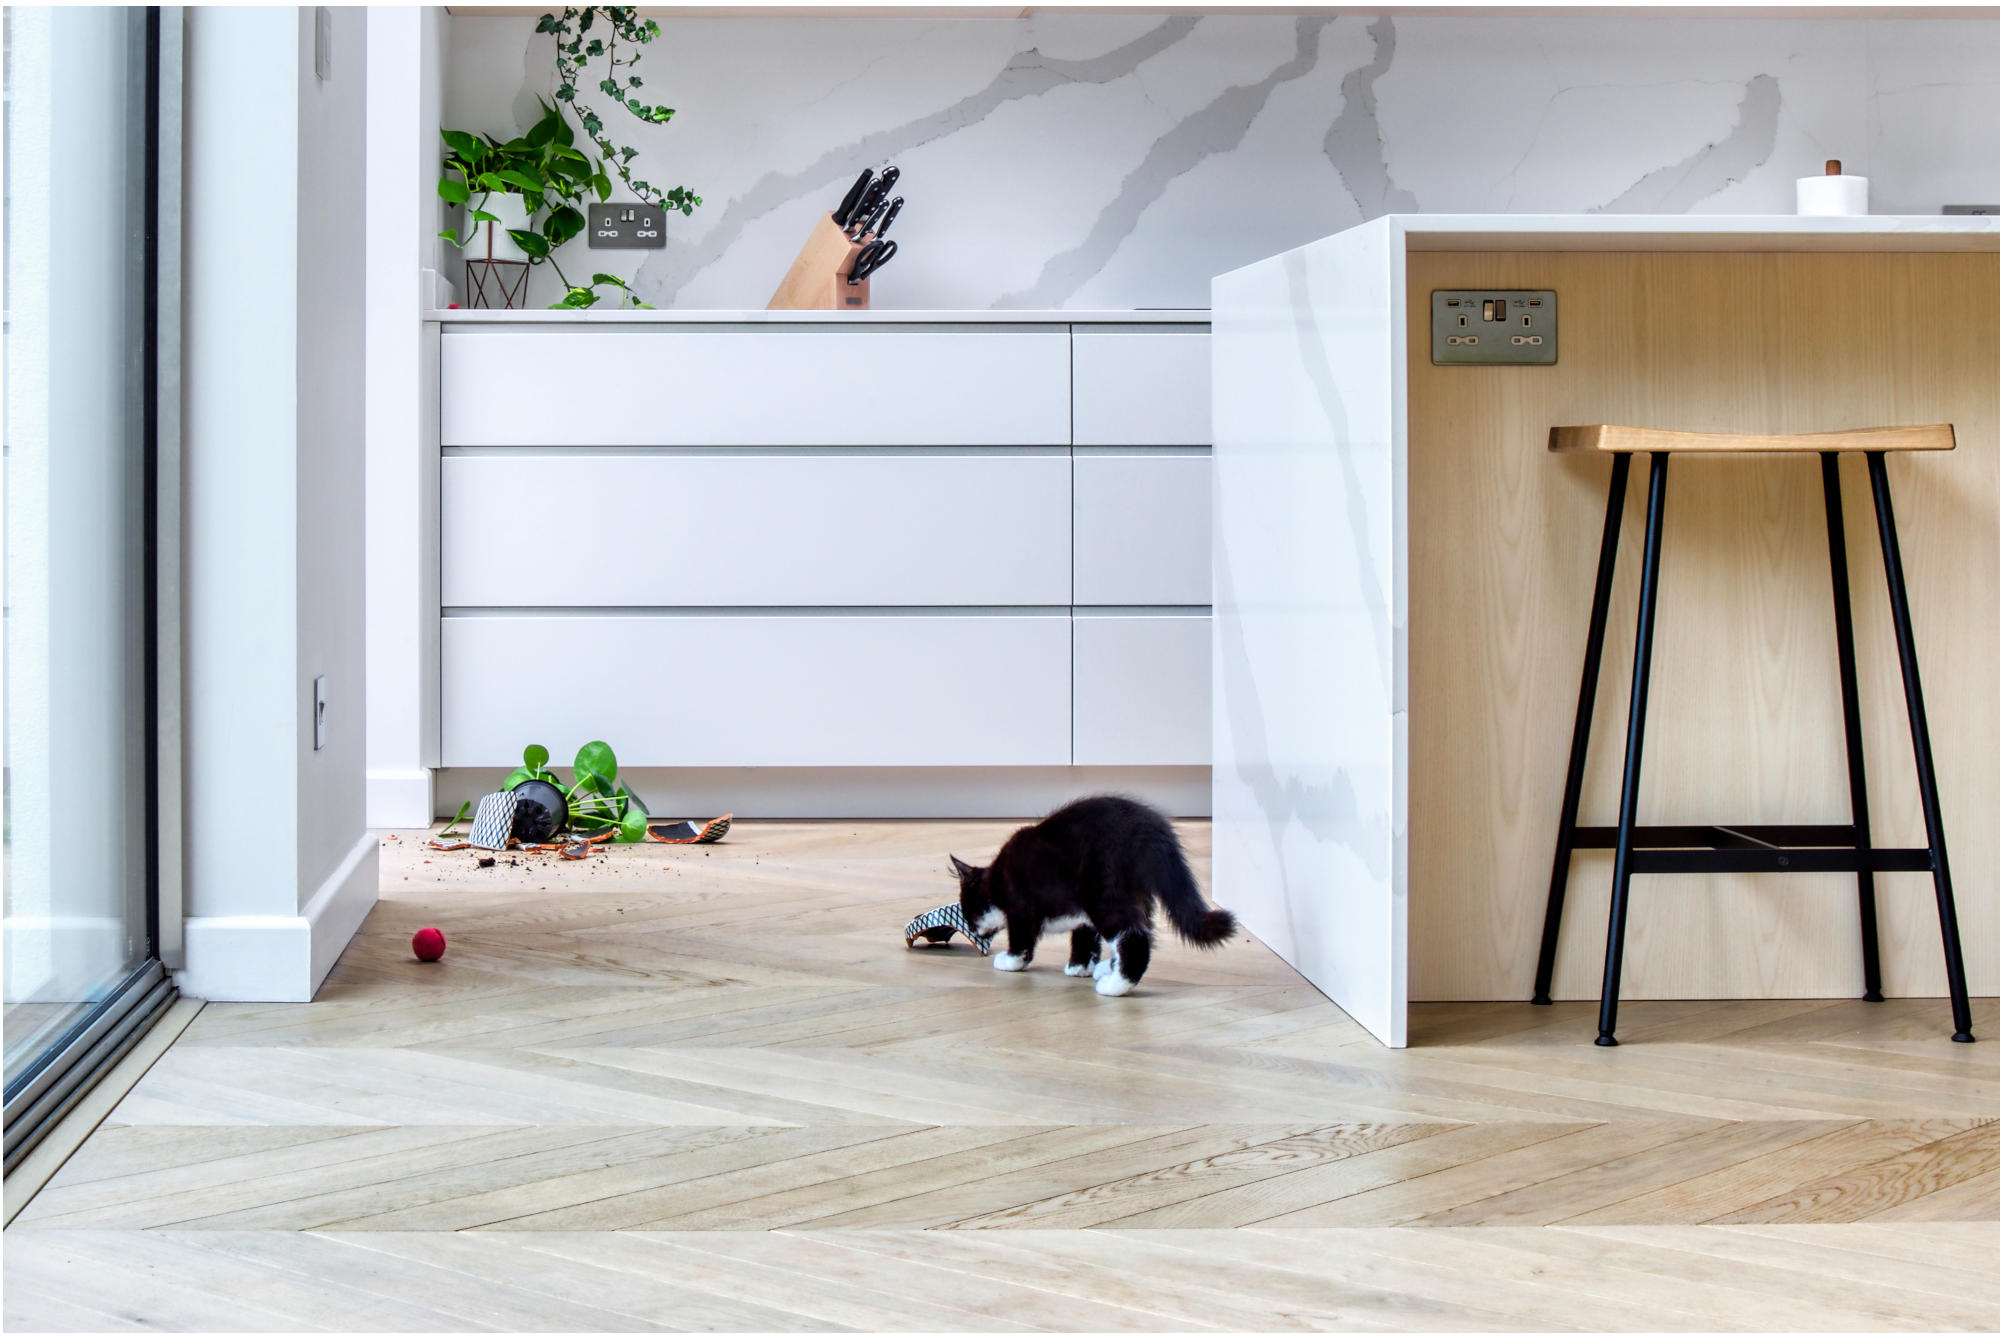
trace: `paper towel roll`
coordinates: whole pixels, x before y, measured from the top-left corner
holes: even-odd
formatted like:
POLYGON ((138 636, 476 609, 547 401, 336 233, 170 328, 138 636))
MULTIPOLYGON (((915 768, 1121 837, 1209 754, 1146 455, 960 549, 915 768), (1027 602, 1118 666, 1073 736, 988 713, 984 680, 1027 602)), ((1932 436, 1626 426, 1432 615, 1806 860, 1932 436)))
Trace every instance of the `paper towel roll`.
POLYGON ((1796 212, 1802 216, 1862 216, 1868 214, 1868 178, 1859 176, 1832 174, 1798 178, 1796 184, 1796 212))

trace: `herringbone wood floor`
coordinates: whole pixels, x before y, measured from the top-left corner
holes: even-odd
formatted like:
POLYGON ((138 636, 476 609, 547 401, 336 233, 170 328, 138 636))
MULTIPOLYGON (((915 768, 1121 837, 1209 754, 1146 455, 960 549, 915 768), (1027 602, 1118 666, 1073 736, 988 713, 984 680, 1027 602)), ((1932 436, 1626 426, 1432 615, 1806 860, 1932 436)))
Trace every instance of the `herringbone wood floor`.
MULTIPOLYGON (((621 848, 581 866, 515 856, 490 869, 401 840, 385 844, 383 900, 311 1006, 210 1005, 6 1233, 7 1327, 591 1329, 1435 1329, 2000 1328, 2000 1043, 1951 1045, 1941 1002, 1629 1004, 1618 1050, 1595 1049, 1589 1006, 1423 1006, 1413 1050, 1385 1051, 1254 941, 1201 957, 1170 943, 1135 996, 1105 1001, 1046 953, 1027 974, 1000 974, 968 951, 906 952, 901 923, 951 895, 944 854, 989 852, 1005 825, 744 823, 717 848, 621 848), (424 923, 450 936, 443 964, 415 964, 406 941, 424 923)), ((1183 829, 1205 866, 1207 826, 1183 829)), ((1984 1002, 1978 1018, 2000 1035, 2000 1006, 1984 1002)))

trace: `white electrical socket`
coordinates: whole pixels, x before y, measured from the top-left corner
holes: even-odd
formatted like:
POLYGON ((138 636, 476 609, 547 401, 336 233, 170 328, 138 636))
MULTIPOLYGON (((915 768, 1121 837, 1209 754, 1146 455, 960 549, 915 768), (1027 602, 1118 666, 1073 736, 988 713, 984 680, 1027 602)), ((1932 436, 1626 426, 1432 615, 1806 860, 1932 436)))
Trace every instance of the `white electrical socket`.
POLYGON ((315 751, 323 749, 326 742, 327 678, 322 675, 315 678, 313 686, 313 728, 314 740, 313 747, 315 751))

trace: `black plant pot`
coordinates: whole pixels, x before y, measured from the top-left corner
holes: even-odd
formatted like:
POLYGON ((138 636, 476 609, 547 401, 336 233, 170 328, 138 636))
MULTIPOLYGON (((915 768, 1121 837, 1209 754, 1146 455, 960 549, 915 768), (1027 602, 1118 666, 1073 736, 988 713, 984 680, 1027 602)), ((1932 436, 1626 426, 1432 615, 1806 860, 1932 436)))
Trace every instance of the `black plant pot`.
POLYGON ((564 794, 559 787, 545 780, 530 779, 519 784, 514 790, 518 798, 512 829, 512 836, 526 843, 548 842, 562 831, 567 821, 567 806, 564 794))

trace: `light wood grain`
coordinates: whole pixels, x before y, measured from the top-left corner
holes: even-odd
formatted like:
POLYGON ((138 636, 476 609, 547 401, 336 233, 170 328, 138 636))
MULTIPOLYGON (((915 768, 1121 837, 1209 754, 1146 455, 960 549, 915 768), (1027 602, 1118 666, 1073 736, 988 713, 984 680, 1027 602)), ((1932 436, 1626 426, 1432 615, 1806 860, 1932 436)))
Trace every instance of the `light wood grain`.
MULTIPOLYGON (((2000 258, 1991 255, 1421 254, 1409 257, 1410 987, 1413 999, 1524 999, 1531 990, 1611 464, 1603 455, 1547 453, 1551 426, 1608 420, 1676 431, 1814 433, 1909 422, 1953 422, 1961 447, 1889 461, 1973 992, 2000 991, 2000 827, 1980 805, 2000 784, 2000 699, 1989 666, 2000 648, 2000 352, 1980 313, 2000 304, 2000 258), (1428 291, 1459 286, 1554 287, 1563 301, 1563 344, 1554 367, 1439 367, 1428 364, 1428 291)), ((1671 469, 1640 816, 1642 822, 1844 822, 1848 809, 1823 510, 1816 458, 1682 458, 1671 469)), ((1853 876, 1639 877, 1633 889, 1623 987, 1627 998, 1831 997, 1861 993, 1853 876)), ((1923 844, 1907 722, 1863 461, 1841 463, 1873 830, 1878 847, 1923 844)), ((1646 489, 1636 478, 1629 496, 1581 814, 1587 824, 1615 819, 1646 489)), ((1937 915, 1928 876, 1877 875, 1885 988, 1893 996, 1943 995, 1937 915)), ((1554 990, 1560 998, 1594 997, 1601 977, 1610 855, 1576 856, 1554 990)), ((1943 1004, 1912 1012, 1942 1040, 1949 1023, 1943 1004)))
MULTIPOLYGON (((1591 1005, 1418 1005, 1410 1050, 1387 1051, 1251 939, 1205 954, 1167 943, 1135 995, 1109 1001, 1048 962, 1005 975, 967 950, 906 950, 900 925, 951 895, 945 853, 984 859, 1010 829, 994 822, 747 823, 716 847, 621 847, 579 864, 513 854, 491 867, 399 837, 384 840, 382 899, 312 1005, 209 1004, 49 1182, 5 1235, 8 1329, 352 1329, 1019 1330, 1557 1330, 2000 1327, 2000 1280, 1972 1272, 2000 1237, 2000 1046, 1936 1042, 1928 1001, 1635 1002, 1626 1019, 1636 1042, 1609 1054, 1588 1045, 1591 1005), (427 923, 449 936, 443 963, 416 964, 407 940, 427 923)), ((1179 826, 1205 880, 1208 826, 1179 826)))
POLYGON ((1754 434, 1663 430, 1629 425, 1601 424, 1551 427, 1548 448, 1553 453, 1628 452, 1772 453, 1937 450, 1950 450, 1956 446, 1952 425, 1880 426, 1830 432, 1787 434, 1754 434))

